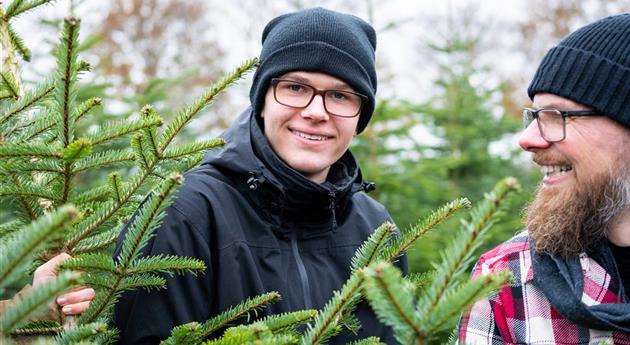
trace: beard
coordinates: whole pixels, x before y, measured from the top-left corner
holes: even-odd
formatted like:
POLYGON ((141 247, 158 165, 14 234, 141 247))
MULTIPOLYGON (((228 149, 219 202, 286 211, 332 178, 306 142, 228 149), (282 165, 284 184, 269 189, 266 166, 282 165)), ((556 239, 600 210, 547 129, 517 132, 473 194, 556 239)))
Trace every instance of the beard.
POLYGON ((539 186, 534 200, 525 210, 525 222, 535 249, 539 252, 564 257, 573 257, 593 249, 594 245, 606 237, 617 216, 630 209, 630 163, 622 163, 626 159, 622 156, 617 160, 618 164, 605 173, 601 173, 586 181, 573 180, 573 185, 568 188, 558 188, 539 186))

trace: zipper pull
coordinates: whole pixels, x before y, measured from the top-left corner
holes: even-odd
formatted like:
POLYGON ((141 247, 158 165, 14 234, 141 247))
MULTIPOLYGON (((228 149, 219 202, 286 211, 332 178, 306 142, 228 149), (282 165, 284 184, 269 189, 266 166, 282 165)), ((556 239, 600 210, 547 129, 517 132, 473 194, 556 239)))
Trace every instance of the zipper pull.
POLYGON ((248 186, 251 190, 255 190, 258 189, 259 185, 260 185, 266 181, 265 176, 258 172, 249 172, 250 176, 247 181, 248 186))
POLYGON ((363 181, 362 184, 362 188, 365 193, 369 193, 375 190, 376 188, 376 184, 373 182, 367 181, 363 181))

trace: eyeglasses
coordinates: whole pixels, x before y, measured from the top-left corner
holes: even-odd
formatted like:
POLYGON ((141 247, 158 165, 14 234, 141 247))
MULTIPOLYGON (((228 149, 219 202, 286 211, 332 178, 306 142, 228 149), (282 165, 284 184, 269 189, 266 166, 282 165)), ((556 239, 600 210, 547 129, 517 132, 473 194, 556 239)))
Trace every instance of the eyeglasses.
POLYGON ((552 143, 559 142, 565 139, 566 135, 566 117, 572 117, 583 116, 600 115, 600 113, 591 110, 573 111, 560 110, 551 108, 534 110, 529 108, 524 108, 522 113, 523 123, 526 129, 534 120, 537 120, 538 127, 541 135, 546 141, 552 143))
POLYGON ((347 118, 355 117, 360 114, 364 100, 367 100, 367 96, 353 92, 338 90, 319 90, 310 85, 286 79, 272 78, 271 83, 274 89, 274 97, 277 102, 283 105, 295 108, 305 108, 309 106, 316 95, 321 95, 322 97, 324 108, 329 114, 340 117, 347 118))

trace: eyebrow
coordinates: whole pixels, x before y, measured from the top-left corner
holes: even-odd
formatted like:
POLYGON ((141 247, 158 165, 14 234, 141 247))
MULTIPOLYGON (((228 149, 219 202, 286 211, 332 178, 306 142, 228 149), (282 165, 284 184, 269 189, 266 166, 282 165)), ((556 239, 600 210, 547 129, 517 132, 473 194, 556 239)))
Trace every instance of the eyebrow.
MULTIPOLYGON (((298 74, 289 73, 284 75, 283 74, 282 78, 290 78, 298 82, 304 83, 310 85, 311 81, 311 80, 302 76, 298 74)), ((333 84, 332 89, 339 90, 346 90, 353 91, 353 88, 349 86, 349 85, 343 82, 340 81, 333 84)))

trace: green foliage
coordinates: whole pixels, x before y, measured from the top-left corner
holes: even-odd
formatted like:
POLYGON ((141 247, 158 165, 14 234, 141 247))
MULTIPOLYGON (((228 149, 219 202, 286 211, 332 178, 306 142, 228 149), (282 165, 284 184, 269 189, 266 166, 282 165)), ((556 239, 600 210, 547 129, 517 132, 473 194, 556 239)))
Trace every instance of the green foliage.
POLYGON ((50 282, 33 289, 27 293, 16 303, 3 312, 0 316, 0 340, 3 335, 7 335, 12 331, 28 321, 28 319, 38 312, 46 308, 47 302, 53 299, 57 296, 61 294, 70 287, 79 283, 79 274, 75 272, 63 272, 50 282))
MULTIPOLYGON (((78 83, 83 71, 89 70, 89 65, 77 57, 82 45, 78 42, 80 21, 74 18, 63 20, 59 44, 55 50, 56 65, 54 76, 23 92, 19 70, 16 63, 1 72, 0 91, 9 97, 0 103, 0 202, 8 204, 16 211, 9 221, 0 225, 0 293, 26 275, 35 262, 42 262, 63 251, 74 256, 63 263, 57 280, 26 292, 23 299, 16 300, 1 316, 0 340, 9 342, 7 336, 42 335, 59 334, 54 342, 60 344, 94 342, 105 343, 116 337, 116 330, 109 329, 111 309, 123 291, 131 289, 149 289, 164 288, 165 280, 162 274, 198 273, 206 269, 201 260, 171 256, 143 256, 143 250, 161 221, 174 193, 183 180, 181 174, 198 163, 204 151, 224 145, 222 140, 208 140, 170 145, 186 125, 221 92, 254 67, 257 60, 250 60, 212 86, 190 106, 179 112, 174 121, 166 125, 149 104, 141 109, 139 118, 124 118, 86 126, 103 101, 87 92, 78 83), (86 272, 80 283, 94 287, 97 293, 88 310, 79 317, 76 326, 26 322, 38 311, 44 309, 51 299, 79 282, 78 275, 69 270, 86 272), (142 200, 144 201, 127 226, 120 255, 114 261, 111 246, 142 200), (105 169, 114 170, 105 181, 88 178, 105 169)), ((15 32, 11 31, 11 39, 5 39, 8 20, 48 1, 15 0, 1 14, 5 20, 0 22, 0 43, 14 62, 12 53, 23 54, 28 51, 15 32)), ((242 316, 250 313, 252 309, 242 310, 242 316)))
POLYGON ((382 322, 392 327, 398 341, 402 344, 423 344, 452 327, 463 310, 509 281, 511 277, 508 271, 494 275, 487 275, 465 282, 467 264, 475 250, 486 238, 488 229, 495 223, 502 214, 503 202, 509 193, 521 189, 515 179, 509 178, 498 183, 470 213, 470 220, 462 221, 460 229, 448 248, 442 251, 442 261, 435 266, 435 271, 419 278, 427 286, 417 292, 417 281, 411 281, 403 277, 398 269, 386 262, 376 263, 363 270, 365 280, 364 289, 369 302, 382 322))

